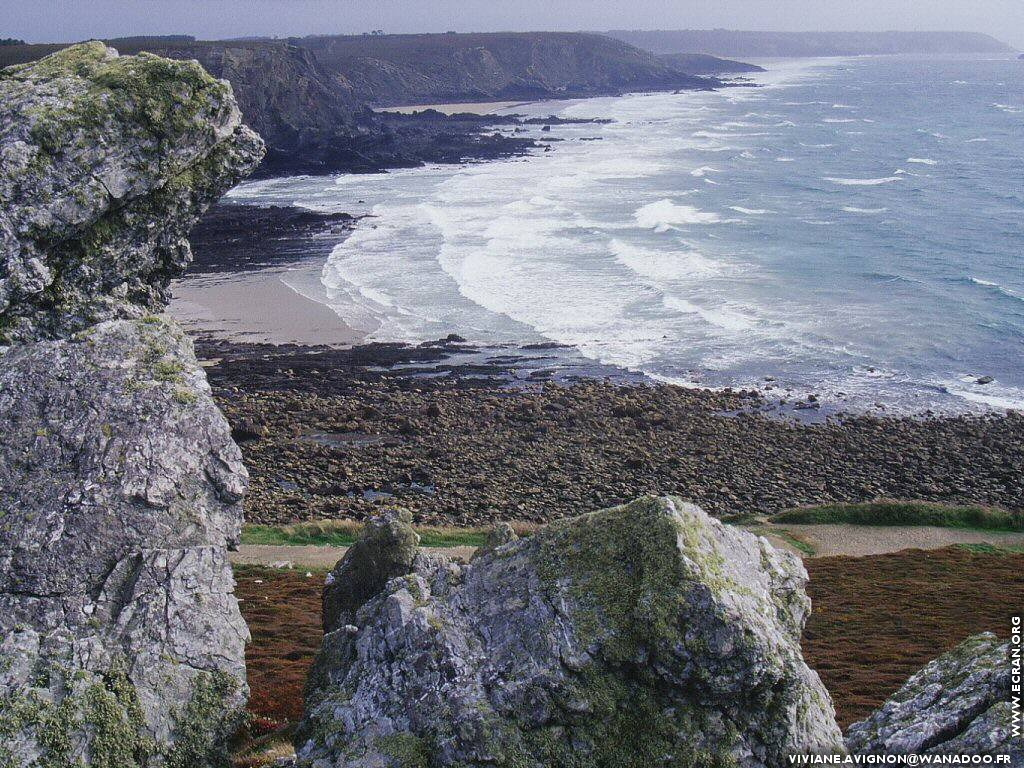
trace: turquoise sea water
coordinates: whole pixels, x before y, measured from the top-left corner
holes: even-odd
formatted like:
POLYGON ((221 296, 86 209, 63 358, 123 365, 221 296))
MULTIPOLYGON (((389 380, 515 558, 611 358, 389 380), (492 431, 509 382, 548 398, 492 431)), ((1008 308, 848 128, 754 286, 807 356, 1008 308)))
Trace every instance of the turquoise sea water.
POLYGON ((383 175, 275 180, 246 184, 231 194, 239 201, 300 204, 319 209, 372 214, 324 265, 322 300, 374 339, 420 341, 456 332, 478 343, 500 344, 549 340, 576 345, 587 356, 680 383, 787 388, 855 408, 881 402, 904 412, 1024 406, 1024 63, 1013 59, 875 57, 770 63, 757 88, 734 88, 711 93, 654 94, 536 104, 511 110, 531 114, 613 118, 611 124, 560 126, 537 136, 558 138, 554 151, 508 161, 408 170, 383 175))

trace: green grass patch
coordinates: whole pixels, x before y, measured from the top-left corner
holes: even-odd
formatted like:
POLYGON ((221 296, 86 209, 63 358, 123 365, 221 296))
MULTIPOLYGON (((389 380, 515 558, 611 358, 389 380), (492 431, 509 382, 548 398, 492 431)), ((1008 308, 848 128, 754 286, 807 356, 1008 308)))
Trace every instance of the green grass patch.
MULTIPOLYGON (((351 546, 362 532, 362 524, 352 520, 323 520, 277 526, 254 524, 244 526, 241 538, 241 544, 270 545, 282 545, 351 546)), ((476 547, 483 545, 490 529, 478 528, 462 528, 431 526, 420 526, 415 529, 421 538, 420 546, 433 548, 476 547)), ((530 533, 534 528, 528 524, 512 524, 520 536, 530 533)))
POLYGON ((976 506, 955 506, 929 502, 884 501, 856 504, 833 504, 792 508, 776 515, 770 521, 774 523, 807 524, 828 524, 841 523, 878 526, 933 526, 951 528, 1011 531, 1024 531, 1024 514, 992 507, 976 506))

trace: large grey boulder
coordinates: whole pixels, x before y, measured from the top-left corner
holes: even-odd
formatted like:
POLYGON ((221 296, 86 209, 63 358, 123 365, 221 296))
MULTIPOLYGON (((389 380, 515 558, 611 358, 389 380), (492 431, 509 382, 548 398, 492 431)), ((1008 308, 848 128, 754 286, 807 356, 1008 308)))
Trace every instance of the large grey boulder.
POLYGON ((407 766, 716 766, 783 766, 789 753, 841 751, 842 740, 827 691, 802 658, 798 639, 811 605, 803 589, 808 578, 798 558, 773 549, 766 540, 719 523, 694 506, 673 498, 646 498, 623 506, 556 523, 529 537, 502 544, 465 565, 438 556, 418 555, 410 572, 389 581, 383 591, 357 609, 352 623, 327 632, 307 689, 306 715, 295 739, 299 764, 319 768, 395 768, 407 766))
POLYGON ((196 62, 175 62, 147 54, 124 58, 97 41, 67 48, 37 62, 0 71, 0 342, 66 335, 105 319, 140 316, 165 305, 168 280, 183 270, 192 257, 185 237, 201 213, 224 192, 253 170, 264 152, 261 140, 243 124, 228 83, 211 78, 196 62))
POLYGON ((73 766, 144 768, 226 765, 227 746, 245 703, 244 645, 249 635, 238 610, 226 549, 239 539, 247 474, 188 339, 173 322, 149 313, 162 306, 164 281, 184 268, 190 255, 184 234, 206 206, 260 160, 260 140, 239 124, 229 89, 190 65, 148 57, 122 58, 98 43, 75 46, 33 65, 0 71, 0 378, 0 765, 15 768, 73 766))
POLYGON ((1024 767, 1024 741, 1011 738, 1010 676, 1011 672, 1009 644, 989 632, 969 638, 954 649, 932 661, 909 679, 882 707, 865 720, 849 726, 846 742, 852 754, 938 754, 1011 755, 1011 765, 1024 767))
POLYGON ((168 765, 208 765, 218 760, 245 702, 244 646, 248 633, 238 609, 225 547, 239 537, 247 476, 225 420, 212 401, 206 381, 181 330, 160 318, 106 321, 71 338, 9 347, 0 363, 0 565, 0 765, 97 765, 157 765, 157 756, 175 757, 168 765), (116 741, 122 761, 107 762, 107 752, 116 741))

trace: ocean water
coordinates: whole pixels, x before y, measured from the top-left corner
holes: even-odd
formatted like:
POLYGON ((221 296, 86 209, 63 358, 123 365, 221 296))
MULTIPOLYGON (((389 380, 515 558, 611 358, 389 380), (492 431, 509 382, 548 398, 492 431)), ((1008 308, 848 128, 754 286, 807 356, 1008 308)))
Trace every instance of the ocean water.
POLYGON ((557 126, 540 136, 559 139, 553 151, 505 161, 414 169, 377 175, 271 180, 243 185, 231 194, 240 201, 372 214, 335 250, 323 269, 323 300, 372 339, 421 341, 456 332, 477 343, 499 345, 547 340, 574 345, 588 357, 677 383, 712 386, 765 386, 799 395, 811 392, 852 410, 880 403, 902 412, 1024 408, 1024 63, 1012 59, 871 57, 767 63, 770 71, 755 78, 760 86, 705 93, 653 94, 534 104, 513 111, 535 115, 612 118, 610 124, 557 126))

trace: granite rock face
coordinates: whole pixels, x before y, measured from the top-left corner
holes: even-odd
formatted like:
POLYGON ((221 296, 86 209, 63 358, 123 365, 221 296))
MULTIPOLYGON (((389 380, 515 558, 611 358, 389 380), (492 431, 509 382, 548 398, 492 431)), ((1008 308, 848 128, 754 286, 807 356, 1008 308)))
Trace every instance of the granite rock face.
POLYGON ((67 335, 102 320, 119 317, 136 318, 165 304, 168 279, 183 270, 192 256, 185 236, 204 209, 255 167, 263 153, 262 141, 244 125, 227 83, 213 79, 197 63, 173 62, 147 54, 123 58, 99 42, 70 47, 39 61, 0 70, 0 332, 8 342, 67 335))
POLYGON ((191 254, 183 235, 206 206, 260 160, 261 141, 240 124, 229 90, 194 66, 147 57, 122 58, 98 43, 70 48, 30 66, 0 71, 0 327, 5 335, 0 344, 0 764, 16 768, 70 766, 179 768, 222 765, 245 701, 244 646, 248 633, 238 609, 225 549, 239 538, 247 473, 187 337, 170 321, 149 313, 162 306, 164 282, 184 268, 191 254))
POLYGON ((1011 740, 1010 669, 1009 643, 998 639, 992 633, 984 633, 968 639, 956 648, 932 661, 909 679, 882 707, 865 720, 854 724, 848 730, 846 742, 851 754, 936 754, 1011 755, 1011 765, 1024 765, 1024 746, 1019 739, 1011 740))
POLYGON ((409 573, 390 580, 381 592, 357 609, 352 623, 329 631, 307 687, 307 711, 296 737, 298 764, 312 767, 487 766, 778 766, 790 752, 830 752, 843 749, 828 692, 803 661, 798 640, 811 605, 804 591, 807 575, 797 557, 775 550, 763 539, 719 523, 694 506, 673 498, 649 499, 553 524, 529 537, 500 544, 467 565, 419 553, 409 573))

